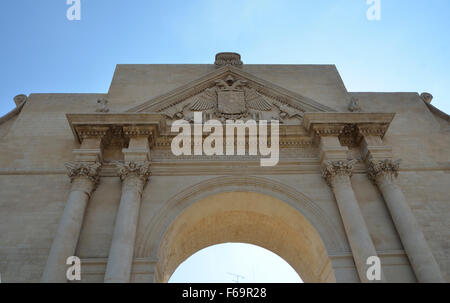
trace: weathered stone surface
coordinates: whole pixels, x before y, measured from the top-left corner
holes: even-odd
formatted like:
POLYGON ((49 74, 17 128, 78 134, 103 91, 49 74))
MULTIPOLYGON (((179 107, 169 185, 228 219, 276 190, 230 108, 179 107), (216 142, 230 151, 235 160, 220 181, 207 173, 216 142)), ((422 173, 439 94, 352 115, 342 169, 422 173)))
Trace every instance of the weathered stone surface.
MULTIPOLYGON (((63 163, 95 159, 103 162, 95 191, 81 195, 89 199, 79 210, 86 209, 77 222, 81 226, 74 254, 82 258, 82 282, 104 282, 112 243, 125 244, 130 267, 121 281, 140 282, 166 281, 177 266, 194 252, 207 246, 223 242, 238 241, 260 245, 277 253, 291 264, 306 281, 360 282, 354 249, 348 240, 348 232, 335 195, 321 174, 324 161, 346 161, 354 159, 352 174, 346 177, 345 190, 359 207, 359 222, 364 221, 376 254, 380 257, 385 280, 395 282, 417 282, 421 270, 408 253, 418 247, 404 247, 405 236, 399 225, 406 222, 393 219, 397 211, 387 201, 389 194, 369 179, 369 159, 374 156, 377 161, 403 159, 396 172, 395 184, 403 195, 401 208, 410 210, 409 216, 414 218, 445 281, 450 282, 450 208, 449 204, 450 168, 450 130, 448 117, 431 110, 417 93, 348 93, 335 67, 331 65, 192 65, 118 65, 107 94, 31 94, 16 113, 0 122, 0 272, 3 282, 40 282, 68 200, 78 201, 70 197, 72 185, 63 163), (175 157, 170 152, 170 122, 192 113, 190 109, 176 106, 189 104, 219 79, 226 81, 229 74, 248 82, 244 90, 244 103, 222 109, 227 115, 245 109, 263 117, 273 117, 285 122, 280 127, 280 163, 274 167, 260 167, 258 157, 249 156, 175 157), (151 161, 151 174, 123 183, 115 166, 114 162, 151 161), (130 224, 129 233, 115 231, 118 213, 124 225, 130 224), (97 100, 109 100, 99 109, 97 100), (124 241, 128 233, 135 241, 124 241), (148 110, 157 107, 165 110, 153 112, 148 110), (184 93, 192 99, 182 99, 184 93)), ((220 112, 216 103, 209 114, 220 112)))

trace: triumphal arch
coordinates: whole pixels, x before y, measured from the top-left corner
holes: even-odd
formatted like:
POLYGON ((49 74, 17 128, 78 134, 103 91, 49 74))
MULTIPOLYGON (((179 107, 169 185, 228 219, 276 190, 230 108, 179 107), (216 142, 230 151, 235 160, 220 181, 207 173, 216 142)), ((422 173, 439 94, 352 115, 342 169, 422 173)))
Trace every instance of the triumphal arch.
MULTIPOLYGON (((334 65, 247 65, 234 53, 219 53, 211 64, 135 65, 118 65, 107 94, 36 94, 16 96, 16 109, 0 119, 0 271, 2 282, 66 282, 67 258, 76 255, 81 261, 81 282, 167 282, 179 264, 199 250, 212 245, 229 242, 240 242, 258 245, 278 254, 298 272, 305 282, 372 282, 367 273, 370 259, 380 258, 380 282, 450 282, 450 165, 450 135, 449 116, 431 105, 431 94, 402 93, 348 92, 334 65), (275 165, 261 165, 262 154, 174 154, 171 143, 177 134, 172 127, 176 121, 183 120, 195 129, 195 112, 204 120, 227 121, 277 121, 279 158, 275 165)), ((201 129, 200 142, 190 140, 193 150, 209 135, 201 129)), ((243 142, 230 142, 251 147, 253 141, 248 134, 243 142)), ((268 146, 276 142, 269 137, 268 146)))

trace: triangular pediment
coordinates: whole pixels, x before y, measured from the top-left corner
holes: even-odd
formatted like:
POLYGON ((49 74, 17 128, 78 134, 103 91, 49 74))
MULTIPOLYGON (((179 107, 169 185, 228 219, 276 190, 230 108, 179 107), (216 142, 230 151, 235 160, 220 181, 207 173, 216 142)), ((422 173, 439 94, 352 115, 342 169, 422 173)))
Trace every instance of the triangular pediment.
POLYGON ((210 117, 233 118, 239 118, 248 116, 260 119, 271 119, 288 120, 294 117, 302 117, 304 112, 335 112, 335 110, 308 98, 261 79, 232 66, 224 66, 196 80, 165 94, 150 100, 136 107, 131 108, 126 112, 145 112, 160 113, 171 119, 187 118, 194 111, 202 111, 210 117))

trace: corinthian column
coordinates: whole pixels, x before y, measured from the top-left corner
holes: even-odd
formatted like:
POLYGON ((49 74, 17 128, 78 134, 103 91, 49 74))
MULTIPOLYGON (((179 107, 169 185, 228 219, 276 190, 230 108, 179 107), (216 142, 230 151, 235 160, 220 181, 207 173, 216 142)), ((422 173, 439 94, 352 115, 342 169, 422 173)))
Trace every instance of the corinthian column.
POLYGON ((116 217, 114 233, 109 255, 105 277, 105 283, 129 283, 134 253, 134 247, 140 206, 143 189, 150 175, 150 162, 147 161, 137 162, 132 161, 123 163, 116 163, 118 167, 120 177, 122 181, 122 192, 119 209, 116 217))
POLYGON ((434 282, 445 282, 441 274, 439 266, 436 261, 419 226, 411 209, 406 201, 402 191, 394 180, 398 175, 399 161, 393 161, 389 159, 378 161, 380 160, 369 160, 368 171, 369 177, 377 184, 384 198, 403 245, 419 282, 423 282, 427 283, 434 282))
POLYGON ((50 251, 46 266, 42 275, 41 282, 54 283, 60 283, 67 282, 66 277, 66 271, 67 267, 66 262, 67 258, 74 255, 77 245, 83 221, 85 210, 91 195, 99 181, 98 173, 101 166, 99 162, 88 163, 78 162, 65 163, 72 184, 69 196, 66 203, 63 214, 60 220, 56 235, 53 241, 50 251))
MULTIPOLYGON (((350 179, 355 160, 349 161, 340 161, 328 161, 324 162, 324 166, 322 174, 328 184, 333 190, 342 219, 347 236, 358 273, 361 282, 381 282, 379 281, 369 281, 367 277, 368 266, 366 263, 369 257, 373 256, 377 256, 377 254, 360 209, 353 190, 350 179)), ((384 276, 381 272, 381 281, 384 281, 384 276)))

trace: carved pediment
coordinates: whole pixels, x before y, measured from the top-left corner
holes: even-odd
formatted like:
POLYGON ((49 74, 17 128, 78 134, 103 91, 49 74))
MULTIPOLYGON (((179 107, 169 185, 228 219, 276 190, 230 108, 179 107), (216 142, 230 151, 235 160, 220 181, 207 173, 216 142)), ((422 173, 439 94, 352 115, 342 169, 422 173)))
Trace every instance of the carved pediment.
POLYGON ((278 120, 282 123, 297 123, 302 120, 303 112, 332 112, 336 111, 315 101, 287 90, 263 80, 259 79, 232 66, 225 66, 197 80, 164 95, 148 101, 127 111, 131 112, 150 112, 163 114, 170 120, 184 119, 189 121, 193 119, 193 112, 198 111, 203 112, 205 119, 217 119, 222 120, 231 119, 278 120))

